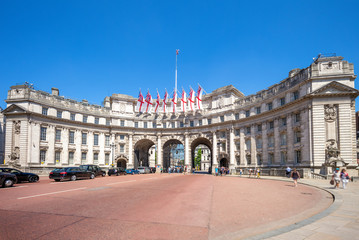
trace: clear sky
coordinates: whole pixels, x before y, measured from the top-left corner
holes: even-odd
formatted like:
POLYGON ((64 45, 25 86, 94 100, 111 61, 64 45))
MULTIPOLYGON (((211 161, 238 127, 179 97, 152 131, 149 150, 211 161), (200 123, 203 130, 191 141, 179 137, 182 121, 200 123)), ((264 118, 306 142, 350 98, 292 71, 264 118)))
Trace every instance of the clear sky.
POLYGON ((148 88, 153 96, 159 91, 162 98, 165 90, 172 91, 174 87, 175 73, 175 50, 180 49, 178 60, 178 89, 184 88, 188 91, 190 86, 197 89, 197 82, 209 93, 218 88, 231 84, 246 95, 253 94, 286 78, 291 69, 308 67, 319 53, 335 53, 353 63, 357 74, 359 67, 359 1, 247 1, 231 1, 227 0, 213 1, 119 1, 73 1, 1 0, 0 5, 0 107, 6 108, 5 100, 10 86, 27 82, 34 84, 35 89, 51 92, 51 87, 60 88, 60 95, 77 100, 87 99, 90 103, 101 104, 104 98, 116 92, 137 97, 140 87, 144 93, 148 88))

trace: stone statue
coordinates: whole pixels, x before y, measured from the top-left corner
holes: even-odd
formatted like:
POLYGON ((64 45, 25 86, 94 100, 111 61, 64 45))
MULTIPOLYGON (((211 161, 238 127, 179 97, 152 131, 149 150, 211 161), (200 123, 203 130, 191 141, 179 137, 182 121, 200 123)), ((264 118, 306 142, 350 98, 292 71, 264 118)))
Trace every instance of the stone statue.
POLYGON ((14 168, 18 168, 22 165, 19 164, 20 152, 19 147, 15 147, 11 154, 9 156, 10 160, 7 163, 8 165, 14 167, 14 168))
POLYGON ((331 104, 330 105, 326 105, 325 108, 325 120, 329 122, 335 121, 336 120, 337 110, 335 106, 331 104))
POLYGON ((340 151, 337 147, 336 141, 333 139, 329 139, 327 142, 326 147, 327 159, 336 158, 338 158, 340 153, 340 151))
POLYGON ((20 134, 21 124, 21 122, 19 121, 14 121, 14 128, 15 134, 20 134))

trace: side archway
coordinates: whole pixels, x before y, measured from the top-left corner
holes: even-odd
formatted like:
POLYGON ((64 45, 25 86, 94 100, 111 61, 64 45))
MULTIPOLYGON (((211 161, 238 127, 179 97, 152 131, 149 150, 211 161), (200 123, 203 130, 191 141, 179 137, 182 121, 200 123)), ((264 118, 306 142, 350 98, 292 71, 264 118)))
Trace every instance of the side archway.
POLYGON ((121 167, 126 169, 127 167, 128 160, 127 157, 123 156, 125 155, 121 155, 117 157, 115 161, 116 161, 116 165, 117 167, 121 167))
POLYGON ((184 146, 182 142, 180 140, 176 139, 168 139, 163 145, 163 171, 166 172, 170 169, 169 168, 178 170, 184 167, 184 146))
POLYGON ((191 146, 191 164, 192 168, 196 167, 195 159, 199 157, 201 158, 199 163, 197 163, 199 170, 204 171, 211 173, 212 170, 213 158, 214 157, 212 153, 212 145, 210 140, 206 138, 202 137, 199 137, 192 141, 191 146), (200 151, 201 156, 198 156, 198 151, 200 151))
POLYGON ((137 141, 134 147, 134 168, 138 168, 139 166, 154 167, 155 164, 155 160, 153 156, 155 156, 155 151, 151 150, 155 144, 152 140, 146 139, 140 139, 142 140, 137 141))

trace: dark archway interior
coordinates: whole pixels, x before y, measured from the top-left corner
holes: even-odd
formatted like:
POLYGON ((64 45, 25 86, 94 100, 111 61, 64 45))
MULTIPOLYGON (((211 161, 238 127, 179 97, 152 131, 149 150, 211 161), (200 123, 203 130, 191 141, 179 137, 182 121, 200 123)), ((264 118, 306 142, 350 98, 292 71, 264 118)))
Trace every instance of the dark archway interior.
POLYGON ((117 167, 119 167, 126 168, 127 162, 125 159, 120 159, 118 160, 117 161, 117 167))
POLYGON ((212 145, 210 141, 208 139, 204 138, 198 138, 194 140, 191 145, 191 167, 193 168, 195 165, 194 161, 195 159, 195 150, 198 146, 202 144, 206 146, 207 146, 211 153, 211 158, 209 170, 208 172, 211 173, 212 170, 213 158, 214 157, 212 153, 213 153, 212 149, 212 145))
POLYGON ((148 139, 143 139, 139 141, 138 141, 135 146, 134 149, 134 168, 138 168, 140 166, 145 166, 149 167, 149 150, 155 143, 148 139))
POLYGON ((228 168, 229 166, 228 159, 227 158, 223 158, 220 160, 220 164, 219 167, 224 167, 228 168))
MULTIPOLYGON (((166 142, 163 147, 163 171, 165 172, 167 171, 169 167, 173 167, 178 166, 178 163, 174 162, 174 158, 173 153, 174 149, 178 148, 178 145, 182 145, 183 146, 182 142, 176 139, 173 139, 166 142)), ((183 149, 185 149, 184 148, 180 148, 183 149)))

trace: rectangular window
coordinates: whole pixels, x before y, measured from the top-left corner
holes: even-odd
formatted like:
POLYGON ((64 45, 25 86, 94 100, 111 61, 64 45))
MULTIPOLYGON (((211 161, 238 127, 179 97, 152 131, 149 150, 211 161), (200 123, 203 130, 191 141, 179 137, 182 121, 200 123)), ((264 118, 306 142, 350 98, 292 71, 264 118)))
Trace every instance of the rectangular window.
POLYGON ((221 144, 221 151, 226 151, 226 144, 227 143, 223 142, 221 144))
POLYGON ((237 129, 235 131, 235 136, 240 136, 240 131, 241 130, 237 129))
POLYGON ((262 155, 261 154, 257 154, 257 163, 258 165, 262 165, 262 155))
POLYGON ((199 120, 199 126, 202 126, 202 120, 199 120))
POLYGON ((120 135, 120 140, 124 140, 125 139, 125 135, 120 135))
POLYGON ((110 146, 110 135, 105 135, 105 146, 108 147, 110 146))
POLYGON ((273 108, 273 107, 272 103, 268 103, 267 105, 267 109, 270 110, 274 109, 273 108))
POLYGON ((57 110, 57 118, 62 118, 62 111, 57 110))
POLYGON ((86 152, 82 152, 81 155, 81 164, 85 164, 86 163, 86 159, 87 155, 86 157, 87 153, 86 152))
POLYGON ((274 137, 273 136, 269 136, 268 139, 268 147, 274 147, 274 137))
POLYGON ((109 165, 109 162, 110 154, 106 153, 105 156, 105 165, 109 165))
POLYGON ((61 152, 60 151, 56 151, 55 154, 55 163, 60 163, 61 159, 60 160, 61 154, 61 152))
POLYGON ((184 126, 184 124, 181 120, 180 125, 180 127, 183 128, 184 126))
POLYGON ((269 165, 273 164, 274 156, 274 154, 273 153, 269 153, 268 156, 268 163, 269 165))
POLYGON ((106 126, 110 126, 110 120, 108 119, 106 119, 106 126))
POLYGON ((148 125, 147 124, 149 123, 145 122, 144 123, 144 128, 148 128, 148 125))
POLYGON ((48 115, 48 108, 44 107, 42 109, 42 115, 48 115))
POLYGON ((41 127, 40 138, 41 141, 46 141, 46 134, 47 128, 45 127, 41 127))
POLYGON ((69 134, 69 142, 70 144, 74 144, 74 138, 75 132, 74 131, 70 131, 69 134))
POLYGON ((88 119, 88 116, 85 116, 84 114, 83 119, 83 123, 87 123, 88 119))
POLYGON ((280 106, 281 106, 285 105, 286 101, 285 102, 285 97, 281 98, 280 99, 280 106))
POLYGON ((121 127, 125 127, 125 120, 120 120, 120 125, 121 127))
POLYGON ((77 114, 73 113, 70 113, 70 120, 75 121, 75 115, 77 114))
POLYGON ((258 125, 257 126, 257 131, 260 132, 262 131, 262 125, 260 124, 258 125))
POLYGON ((46 150, 40 150, 40 163, 43 164, 45 163, 46 159, 46 150))
POLYGON ((272 121, 270 122, 269 123, 269 129, 273 129, 274 127, 274 122, 272 121))
POLYGON ((240 143, 238 140, 236 143, 235 141, 236 150, 239 151, 240 151, 240 143))
POLYGON ((82 133, 82 145, 86 145, 87 143, 87 133, 82 133))
POLYGON ((172 122, 171 124, 171 128, 175 128, 175 122, 172 122))
POLYGON ((251 149, 251 140, 249 139, 245 141, 246 149, 246 150, 250 151, 251 149))
POLYGON ((124 153, 125 151, 124 152, 125 146, 126 145, 120 145, 120 153, 124 153))
POLYGON ((262 147, 262 140, 263 139, 260 138, 256 139, 256 145, 257 149, 261 149, 262 147))
POLYGON ((280 135, 281 145, 282 146, 288 145, 287 144, 287 138, 285 133, 284 133, 280 135))
POLYGON ((300 164, 301 162, 301 151, 299 150, 295 150, 294 155, 295 153, 294 159, 295 157, 295 162, 296 164, 300 164))
POLYGON ((99 145, 99 134, 94 134, 94 145, 97 146, 99 145))
POLYGON ((135 124, 135 128, 138 128, 139 126, 138 122, 133 123, 135 124))
POLYGON ((222 138, 226 138, 226 132, 224 131, 223 132, 222 131, 220 135, 221 137, 222 138))
POLYGON ((287 124, 287 118, 285 117, 283 118, 281 118, 281 124, 282 126, 286 126, 287 124))
POLYGON ((212 121, 212 119, 207 119, 208 126, 209 125, 211 125, 212 121))
POLYGON ((300 113, 296 113, 294 117, 294 119, 295 123, 299 123, 300 121, 300 113))
POLYGON ((239 115, 240 117, 239 113, 236 113, 235 116, 235 120, 239 120, 239 115))
POLYGON ((248 117, 250 116, 250 111, 248 110, 245 111, 245 116, 248 117))
POLYGON ((250 165, 251 163, 251 155, 249 154, 250 155, 246 155, 247 164, 250 165))
POLYGON ((299 91, 295 91, 294 93, 293 91, 293 100, 295 100, 299 99, 299 91))
POLYGON ((224 122, 224 116, 220 116, 220 122, 224 122))
POLYGON ((251 128, 250 127, 246 127, 246 134, 250 134, 251 132, 251 128))
POLYGON ((68 162, 71 166, 74 162, 74 152, 69 152, 68 158, 68 162))
POLYGON ((261 107, 256 107, 256 113, 259 114, 261 113, 261 107))
POLYGON ((97 116, 95 119, 95 123, 94 121, 95 124, 99 124, 99 118, 97 116))
POLYGON ((284 165, 286 164, 287 160, 287 153, 285 152, 281 152, 281 164, 284 165))
POLYGON ((156 122, 153 122, 152 124, 152 128, 157 128, 157 126, 156 122))
POLYGON ((190 121, 190 127, 194 127, 194 121, 190 121))
POLYGON ((294 134, 294 143, 300 143, 301 141, 301 132, 299 131, 295 131, 294 134))
POLYGON ((56 129, 55 136, 55 142, 61 142, 61 130, 60 129, 56 129))
POLYGON ((163 124, 163 128, 167 128, 167 125, 166 124, 168 123, 164 122, 163 124))
POLYGON ((93 158, 93 162, 94 164, 98 164, 98 156, 99 154, 98 153, 94 153, 93 158))

